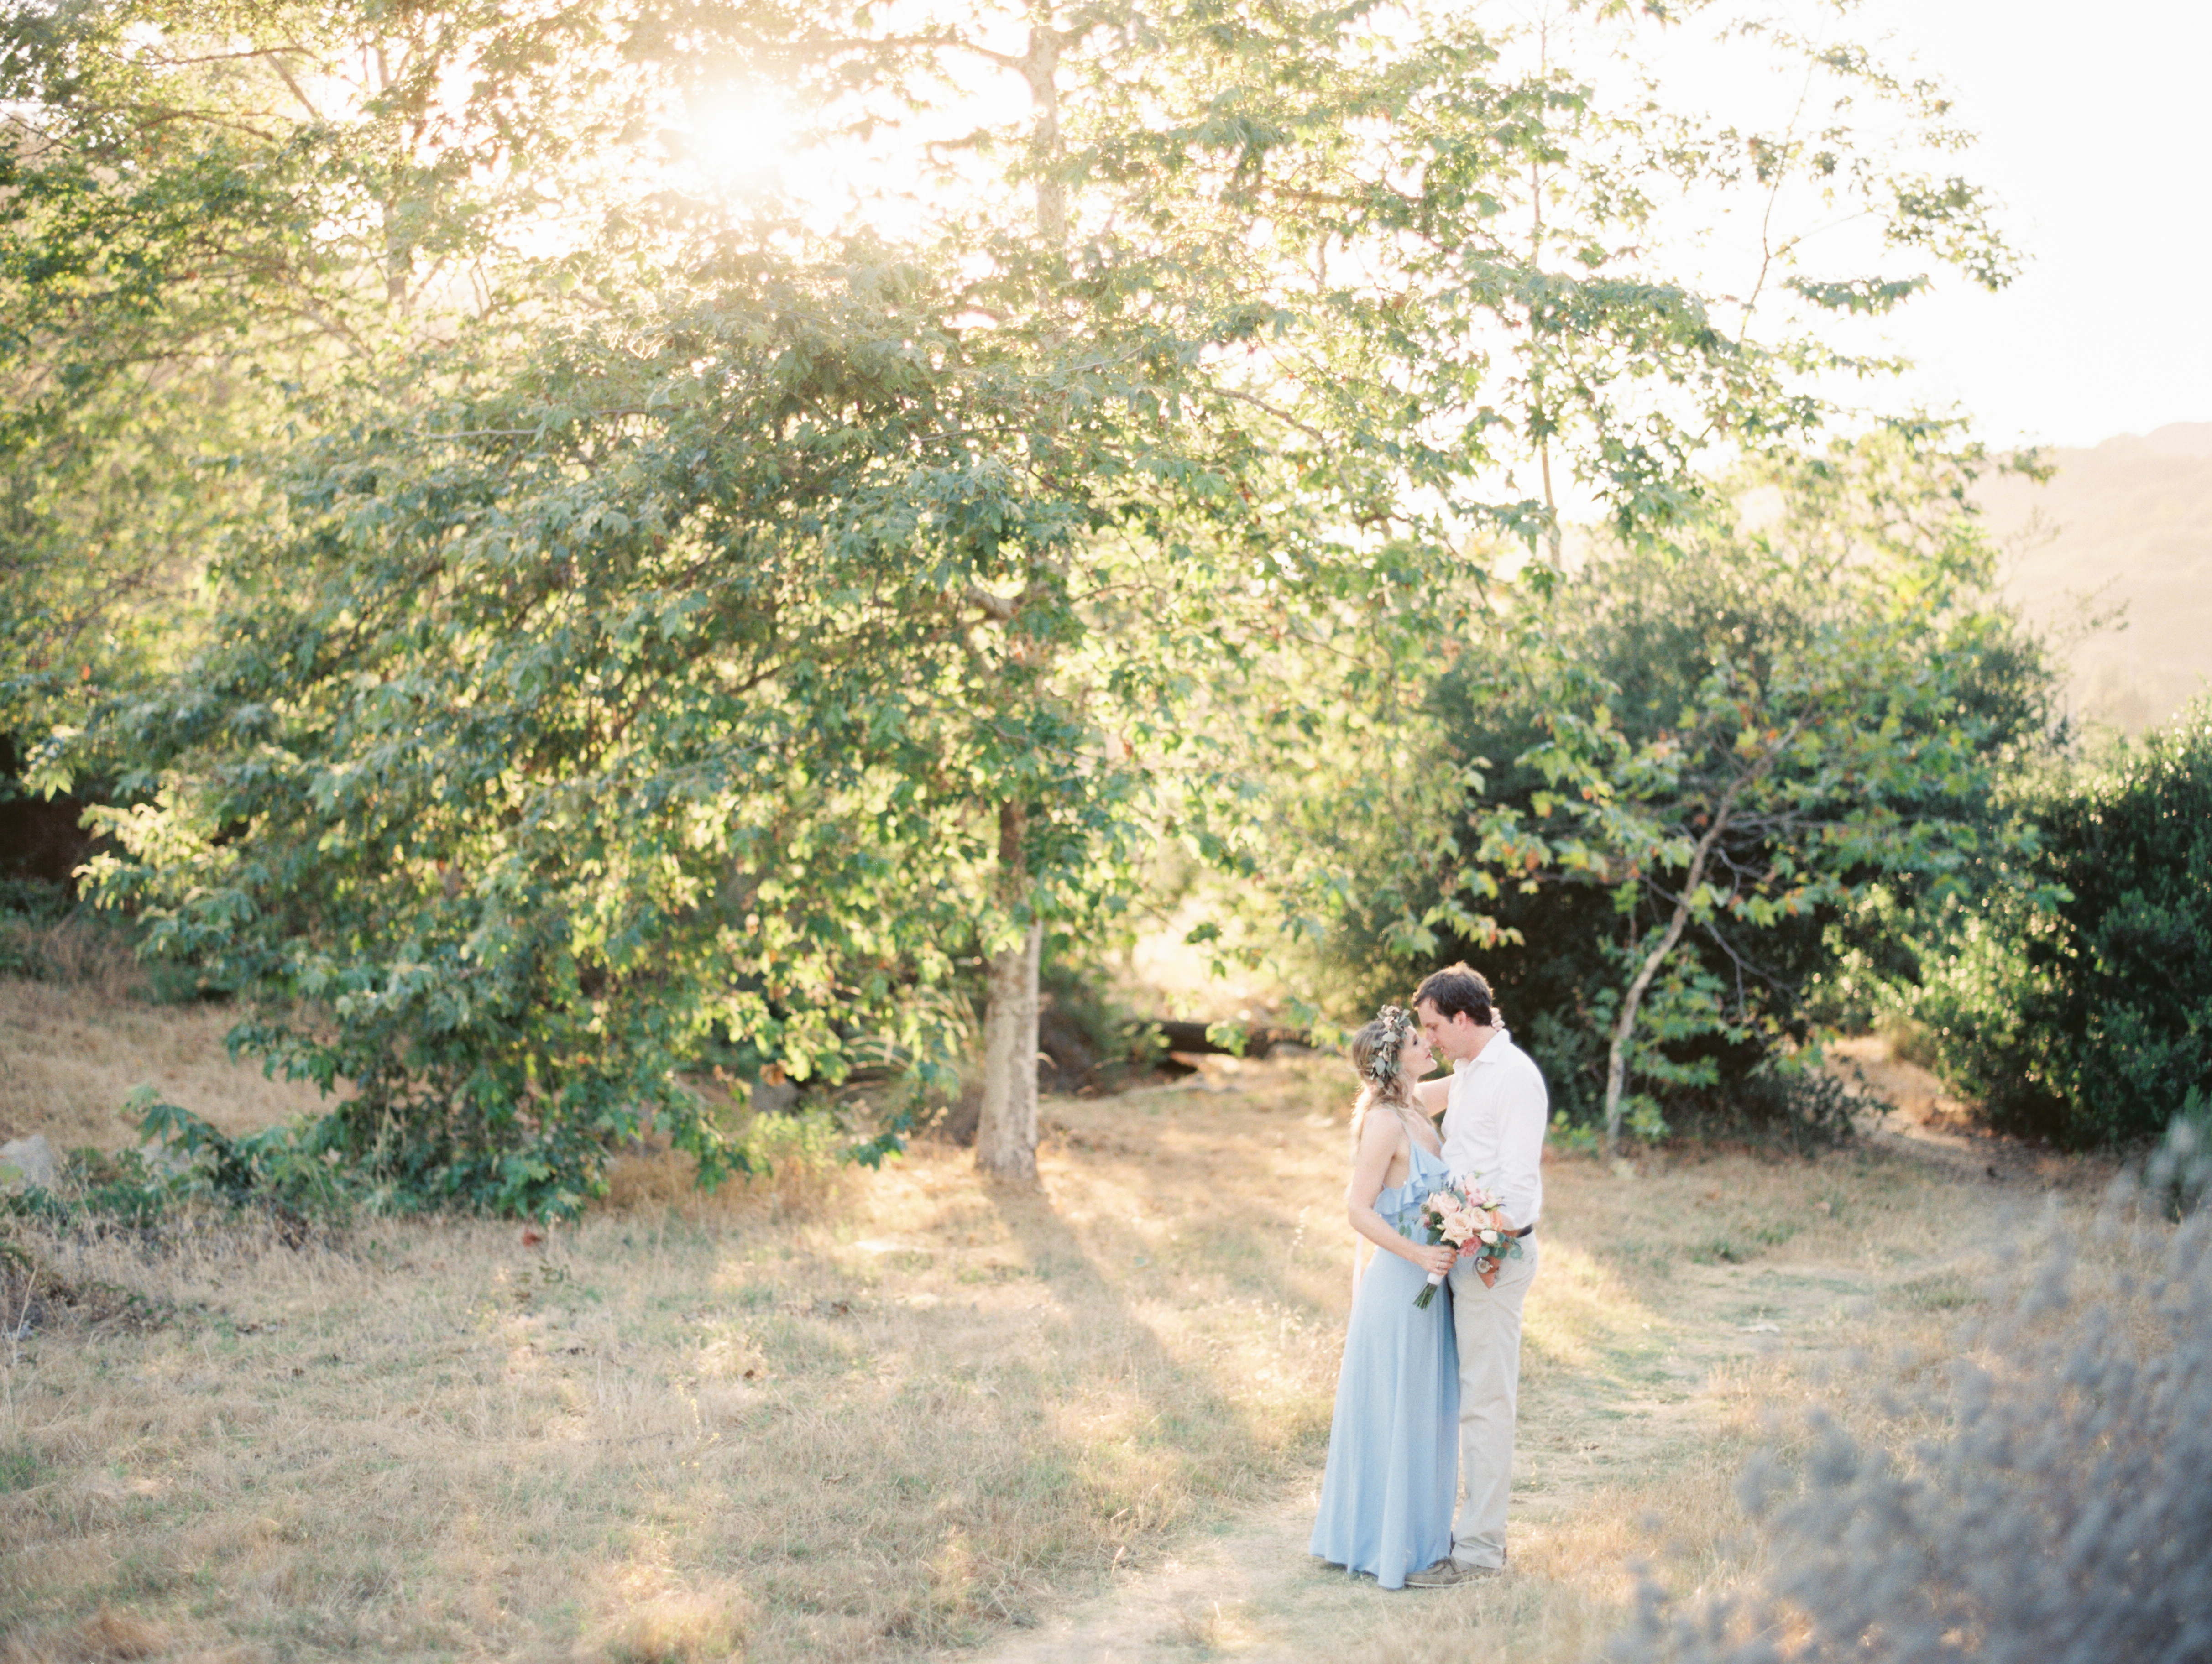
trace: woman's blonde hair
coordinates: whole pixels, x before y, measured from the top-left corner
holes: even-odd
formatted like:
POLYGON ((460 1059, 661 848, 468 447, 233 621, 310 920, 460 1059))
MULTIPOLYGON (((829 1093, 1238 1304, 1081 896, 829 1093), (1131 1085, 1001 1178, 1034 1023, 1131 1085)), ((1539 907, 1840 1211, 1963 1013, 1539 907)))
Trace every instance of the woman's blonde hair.
POLYGON ((1379 1102, 1401 1114, 1419 1113, 1413 1095, 1413 1085, 1401 1064, 1402 1046, 1415 1030, 1412 1014, 1395 1005, 1385 1005, 1376 1017, 1353 1033, 1349 1042, 1351 1059, 1362 1083, 1351 1114, 1351 1139, 1356 1151, 1368 1112, 1379 1102))

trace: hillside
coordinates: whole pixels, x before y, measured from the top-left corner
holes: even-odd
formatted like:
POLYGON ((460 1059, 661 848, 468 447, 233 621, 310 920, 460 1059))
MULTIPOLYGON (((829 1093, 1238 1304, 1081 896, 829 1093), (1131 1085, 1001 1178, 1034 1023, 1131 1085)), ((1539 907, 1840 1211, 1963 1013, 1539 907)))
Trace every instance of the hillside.
POLYGON ((2011 475, 1985 482, 1979 499, 2005 555, 2004 586, 2032 621, 2053 631, 2072 667, 2069 705, 2076 717, 2136 732, 2164 720, 2212 679, 2212 423, 2188 423, 2112 439, 2089 449, 2057 449, 2044 453, 2058 472, 2043 486, 2011 475))

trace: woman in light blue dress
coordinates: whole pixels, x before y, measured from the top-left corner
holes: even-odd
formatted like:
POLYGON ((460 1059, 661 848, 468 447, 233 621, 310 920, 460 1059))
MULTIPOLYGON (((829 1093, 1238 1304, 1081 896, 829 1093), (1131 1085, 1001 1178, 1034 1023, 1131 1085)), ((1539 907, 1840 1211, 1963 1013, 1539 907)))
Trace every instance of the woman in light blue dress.
POLYGON ((1414 1105, 1411 1087, 1431 1066, 1429 1047, 1411 1015, 1392 1005, 1352 1037, 1350 1051, 1362 1083, 1353 1114, 1353 1175, 1346 1196, 1350 1223, 1378 1248, 1357 1288, 1344 1351, 1319 1513, 1309 1552, 1395 1590, 1413 1574, 1449 1557, 1457 1485, 1458 1369, 1448 1284, 1423 1309, 1414 1305, 1431 1273, 1447 1273, 1457 1255, 1450 1246, 1428 1246, 1417 1220, 1420 1204, 1450 1178, 1434 1129, 1414 1105))

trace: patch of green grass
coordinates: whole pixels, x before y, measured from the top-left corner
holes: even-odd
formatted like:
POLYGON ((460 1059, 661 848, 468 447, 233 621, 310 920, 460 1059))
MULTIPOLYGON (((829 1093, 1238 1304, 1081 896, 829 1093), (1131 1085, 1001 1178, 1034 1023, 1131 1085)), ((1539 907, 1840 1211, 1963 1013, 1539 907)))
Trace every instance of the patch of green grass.
POLYGON ((1897 1287, 1895 1297, 1902 1303, 1915 1309, 1932 1311, 1951 1310, 1980 1303, 1983 1297, 1970 1279, 1957 1272, 1941 1272, 1913 1279, 1897 1287))
POLYGON ((27 1440, 19 1438, 0 1444, 0 1494, 26 1490, 40 1483, 45 1469, 36 1451, 27 1440))
POLYGON ((1796 1236, 1802 1227, 1792 1221, 1772 1221, 1733 1227, 1694 1243, 1687 1249, 1687 1256, 1694 1264, 1722 1263, 1741 1264, 1756 1258, 1769 1248, 1780 1246, 1796 1236))

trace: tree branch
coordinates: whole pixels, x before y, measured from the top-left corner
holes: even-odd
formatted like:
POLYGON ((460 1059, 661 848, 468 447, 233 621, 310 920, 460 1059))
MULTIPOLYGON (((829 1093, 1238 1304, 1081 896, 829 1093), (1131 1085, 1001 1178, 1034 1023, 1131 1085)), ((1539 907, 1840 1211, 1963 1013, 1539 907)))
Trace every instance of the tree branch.
POLYGON ((1616 1153, 1628 1052, 1640 1003, 1658 970, 1680 940, 1692 914, 1692 900, 1703 881, 1707 865, 1743 793, 1764 776, 1803 726, 1802 719, 1776 738, 1729 786, 1712 812, 1711 822, 1694 848, 1681 895, 1676 902, 1662 941, 1645 957, 1626 994, 1609 1042, 1604 1152, 1609 1161, 1616 1153))

